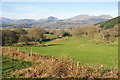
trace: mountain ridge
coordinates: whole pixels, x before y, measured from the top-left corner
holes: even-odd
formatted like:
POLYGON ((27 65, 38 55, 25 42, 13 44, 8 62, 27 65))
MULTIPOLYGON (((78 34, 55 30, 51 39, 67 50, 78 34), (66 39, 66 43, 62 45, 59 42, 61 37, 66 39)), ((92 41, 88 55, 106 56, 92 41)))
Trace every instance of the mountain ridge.
POLYGON ((2 27, 11 27, 9 28, 14 27, 34 27, 49 28, 63 28, 67 27, 68 28, 72 28, 77 26, 90 25, 91 25, 97 22, 104 21, 111 19, 112 17, 108 15, 93 16, 85 15, 80 15, 67 19, 60 19, 56 17, 50 16, 48 18, 35 20, 36 19, 20 19, 16 20, 18 19, 15 20, 7 18, 3 18, 2 16, 1 21, 2 22, 1 25, 5 25, 2 27), (14 24, 16 25, 13 25, 14 24))

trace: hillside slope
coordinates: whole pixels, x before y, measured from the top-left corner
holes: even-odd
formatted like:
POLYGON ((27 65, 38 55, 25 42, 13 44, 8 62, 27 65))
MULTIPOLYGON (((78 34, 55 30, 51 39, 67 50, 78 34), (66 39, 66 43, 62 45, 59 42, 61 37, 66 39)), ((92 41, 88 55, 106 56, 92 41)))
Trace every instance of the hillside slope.
POLYGON ((120 23, 120 15, 119 17, 113 18, 113 19, 102 22, 95 24, 96 25, 101 25, 99 27, 107 29, 109 28, 113 28, 115 25, 120 23))

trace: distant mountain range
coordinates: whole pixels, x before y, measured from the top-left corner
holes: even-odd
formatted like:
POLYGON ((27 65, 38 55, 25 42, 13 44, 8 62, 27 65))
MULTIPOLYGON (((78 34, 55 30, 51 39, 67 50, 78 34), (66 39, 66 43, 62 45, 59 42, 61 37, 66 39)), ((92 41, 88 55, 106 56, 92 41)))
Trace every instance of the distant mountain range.
POLYGON ((76 16, 72 18, 69 19, 74 20, 96 20, 94 21, 98 20, 99 21, 103 20, 110 19, 113 17, 109 15, 105 15, 95 16, 83 15, 79 15, 77 16, 76 16))
POLYGON ((21 28, 26 27, 24 28, 34 27, 49 28, 58 29, 62 28, 63 29, 68 28, 72 28, 78 26, 88 25, 92 25, 94 23, 107 20, 111 19, 113 18, 109 15, 92 16, 87 15, 80 15, 67 19, 59 19, 55 17, 51 16, 45 19, 33 20, 35 19, 18 19, 20 20, 15 19, 11 19, 3 17, 0 18, 0 25, 3 27, 7 27, 11 28, 16 27, 23 27, 21 28))

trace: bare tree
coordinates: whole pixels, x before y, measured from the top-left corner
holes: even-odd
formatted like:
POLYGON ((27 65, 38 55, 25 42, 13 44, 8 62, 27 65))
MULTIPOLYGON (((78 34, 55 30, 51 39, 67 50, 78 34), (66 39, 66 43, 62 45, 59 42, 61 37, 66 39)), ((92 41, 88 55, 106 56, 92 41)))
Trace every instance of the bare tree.
POLYGON ((28 37, 26 37, 28 36, 22 35, 20 36, 18 41, 21 42, 25 42, 27 45, 30 40, 28 37))
POLYGON ((14 31, 15 32, 18 34, 27 34, 27 33, 24 29, 20 28, 15 28, 14 31))
POLYGON ((45 34, 45 30, 37 27, 34 27, 28 30, 28 35, 31 39, 35 41, 35 42, 40 41, 41 42, 44 38, 45 40, 44 32, 45 34))
POLYGON ((59 36, 57 37, 62 37, 65 33, 66 32, 62 29, 60 30, 56 30, 55 35, 59 36))
POLYGON ((4 41, 3 42, 4 44, 8 44, 17 43, 18 40, 18 36, 14 33, 16 32, 6 29, 2 31, 2 38, 4 41))

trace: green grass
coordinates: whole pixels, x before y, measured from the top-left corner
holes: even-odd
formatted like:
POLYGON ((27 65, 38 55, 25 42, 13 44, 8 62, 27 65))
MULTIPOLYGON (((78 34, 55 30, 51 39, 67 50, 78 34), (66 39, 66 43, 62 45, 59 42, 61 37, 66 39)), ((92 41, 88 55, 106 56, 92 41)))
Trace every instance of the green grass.
POLYGON ((17 70, 18 70, 31 66, 33 63, 25 61, 26 60, 18 59, 14 59, 8 56, 2 56, 2 76, 3 78, 10 77, 14 77, 13 74, 12 76, 10 72, 17 70))
POLYGON ((58 57, 62 55, 66 55, 70 57, 71 58, 72 58, 76 61, 78 61, 85 64, 95 65, 99 65, 103 64, 105 66, 110 66, 108 67, 112 66, 111 67, 117 66, 118 58, 118 47, 116 46, 111 46, 107 44, 97 44, 89 39, 85 38, 79 38, 71 37, 70 39, 66 40, 53 43, 50 44, 61 44, 59 45, 54 46, 40 47, 13 47, 16 48, 21 48, 19 49, 24 50, 30 52, 31 48, 33 52, 44 55, 54 56, 58 57))

